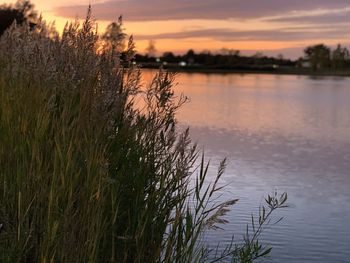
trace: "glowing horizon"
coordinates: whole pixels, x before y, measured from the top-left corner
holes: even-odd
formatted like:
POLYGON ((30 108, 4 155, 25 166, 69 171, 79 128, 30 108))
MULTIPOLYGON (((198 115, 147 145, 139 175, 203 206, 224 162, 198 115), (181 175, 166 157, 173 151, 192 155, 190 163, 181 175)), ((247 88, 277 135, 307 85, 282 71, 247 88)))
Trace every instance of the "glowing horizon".
MULTIPOLYGON (((43 0, 31 0, 38 12, 42 14, 46 22, 55 21, 56 28, 61 31, 67 21, 84 18, 89 2, 92 6, 93 16, 99 24, 99 32, 103 32, 106 26, 123 13, 126 33, 134 36, 137 48, 140 53, 144 52, 150 40, 154 40, 159 54, 168 51, 176 53, 183 53, 190 49, 200 52, 204 50, 215 52, 223 48, 239 50, 244 54, 251 54, 259 52, 269 55, 282 54, 286 57, 296 58, 301 55, 304 47, 311 44, 322 43, 333 46, 339 43, 346 45, 350 43, 350 36, 347 29, 350 24, 350 18, 347 17, 350 12, 350 5, 344 0, 335 0, 331 2, 324 0, 312 0, 308 1, 296 0, 294 4, 273 0, 266 0, 263 4, 257 0, 252 0, 251 5, 234 0, 217 0, 215 6, 213 0, 204 0, 199 4, 193 1, 147 0, 140 1, 134 0, 77 0, 69 1, 65 0, 54 3, 43 0)), ((7 3, 14 3, 16 0, 0 0, 0 4, 7 3)))

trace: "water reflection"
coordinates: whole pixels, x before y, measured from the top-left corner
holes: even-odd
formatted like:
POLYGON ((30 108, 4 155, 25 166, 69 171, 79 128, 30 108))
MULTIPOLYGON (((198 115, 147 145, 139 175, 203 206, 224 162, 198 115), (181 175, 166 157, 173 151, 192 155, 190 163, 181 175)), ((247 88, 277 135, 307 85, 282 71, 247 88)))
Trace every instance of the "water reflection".
POLYGON ((184 107, 179 116, 182 121, 193 126, 201 126, 210 127, 214 129, 238 130, 250 132, 277 131, 281 134, 292 136, 299 136, 316 139, 330 139, 342 142, 349 140, 350 124, 349 105, 350 92, 346 83, 330 79, 316 80, 311 80, 306 77, 300 78, 293 76, 251 75, 244 76, 236 75, 213 75, 195 74, 187 75, 183 74, 178 77, 179 84, 178 91, 186 94, 192 101, 184 107))
POLYGON ((217 165, 222 158, 228 157, 229 163, 222 184, 229 184, 221 198, 240 197, 240 202, 228 216, 231 223, 225 227, 225 231, 210 233, 207 238, 209 242, 228 242, 233 232, 239 235, 264 195, 276 188, 288 192, 291 207, 281 214, 286 217, 283 222, 266 233, 265 240, 274 246, 271 261, 276 262, 349 262, 350 254, 348 247, 350 243, 350 138, 350 79, 342 78, 312 78, 300 76, 191 74, 182 74, 176 79, 179 83, 176 91, 185 93, 191 100, 178 114, 181 125, 190 126, 192 136, 206 151, 208 157, 212 159, 211 173, 215 174, 217 165))

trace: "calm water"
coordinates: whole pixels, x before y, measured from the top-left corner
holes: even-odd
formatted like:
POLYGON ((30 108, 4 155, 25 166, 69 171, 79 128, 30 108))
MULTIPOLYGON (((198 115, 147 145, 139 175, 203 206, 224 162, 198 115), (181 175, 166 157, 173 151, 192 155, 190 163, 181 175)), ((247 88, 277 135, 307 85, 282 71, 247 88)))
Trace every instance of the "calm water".
POLYGON ((212 159, 210 173, 215 174, 218 164, 224 157, 228 157, 228 166, 222 184, 228 184, 220 199, 239 198, 239 202, 226 217, 230 222, 223 231, 210 232, 206 238, 211 245, 217 242, 228 243, 234 233, 237 240, 241 238, 245 224, 249 222, 251 213, 256 214, 259 205, 265 196, 276 189, 280 192, 288 191, 290 208, 278 212, 278 216, 284 216, 284 220, 266 231, 262 239, 274 247, 269 262, 350 262, 350 78, 314 78, 300 76, 192 74, 182 74, 176 79, 179 83, 176 91, 185 93, 191 100, 178 115, 181 125, 190 126, 192 137, 205 150, 207 157, 212 159))

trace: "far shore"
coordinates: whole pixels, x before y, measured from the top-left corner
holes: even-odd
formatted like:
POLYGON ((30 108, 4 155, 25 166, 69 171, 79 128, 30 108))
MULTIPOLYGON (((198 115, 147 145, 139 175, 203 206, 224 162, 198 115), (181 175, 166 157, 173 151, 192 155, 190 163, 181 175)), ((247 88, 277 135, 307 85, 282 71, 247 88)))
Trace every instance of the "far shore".
MULTIPOLYGON (((193 67, 187 66, 189 67, 167 67, 163 66, 163 68, 170 72, 198 73, 209 74, 259 74, 282 75, 296 75, 318 77, 350 77, 350 70, 313 70, 309 68, 279 68, 245 69, 237 69, 233 68, 229 69, 217 68, 193 67)), ((141 68, 146 69, 159 69, 161 66, 148 66, 142 65, 141 68)))

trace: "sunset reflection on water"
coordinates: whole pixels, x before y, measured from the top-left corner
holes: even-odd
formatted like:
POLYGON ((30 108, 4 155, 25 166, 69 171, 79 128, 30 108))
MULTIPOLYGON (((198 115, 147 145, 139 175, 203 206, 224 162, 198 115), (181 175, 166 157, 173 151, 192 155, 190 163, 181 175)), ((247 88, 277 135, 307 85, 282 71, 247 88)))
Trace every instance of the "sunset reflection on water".
MULTIPOLYGON (((275 190, 288 192, 290 207, 278 215, 285 217, 281 223, 272 227, 264 237, 265 241, 274 247, 270 262, 346 262, 350 257, 347 246, 350 242, 350 195, 348 190, 350 186, 350 79, 329 77, 323 78, 312 78, 304 76, 217 74, 195 74, 181 73, 176 78, 178 84, 175 89, 177 94, 184 93, 191 100, 177 113, 180 127, 190 127, 191 136, 211 161, 210 178, 215 175, 219 163, 223 158, 228 157, 228 165, 221 183, 227 186, 220 197, 222 201, 232 198, 240 198, 239 202, 227 216, 230 223, 224 226, 224 230, 210 233, 206 238, 210 245, 218 242, 229 243, 233 233, 239 239, 246 223, 250 223, 250 216, 257 211, 257 206, 263 201, 263 197, 275 190), (330 252, 329 248, 330 239, 334 245, 330 252)), ((148 83, 155 71, 144 71, 144 83, 148 83)))

